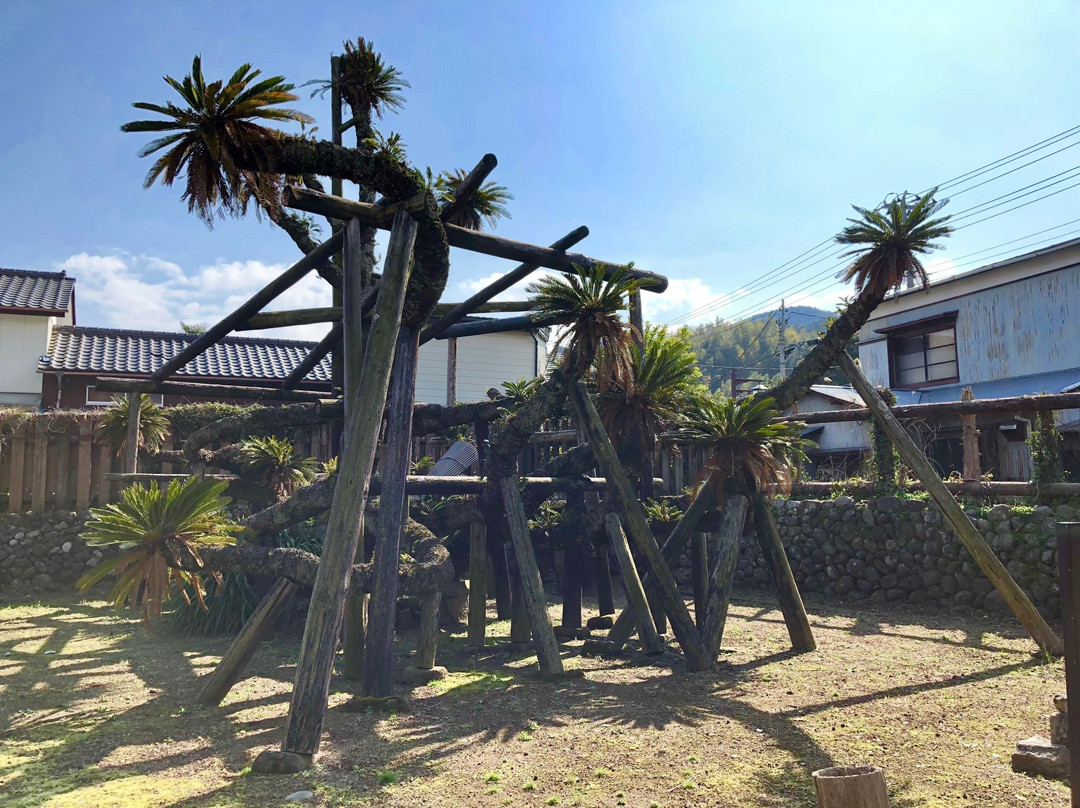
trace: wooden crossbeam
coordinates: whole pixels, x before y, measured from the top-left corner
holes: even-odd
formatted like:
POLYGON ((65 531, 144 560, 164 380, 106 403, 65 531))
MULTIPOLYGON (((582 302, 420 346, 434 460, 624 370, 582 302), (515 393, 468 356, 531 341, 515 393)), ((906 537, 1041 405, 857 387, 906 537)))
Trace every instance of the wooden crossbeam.
POLYGON ((157 381, 150 379, 138 379, 107 377, 99 377, 95 383, 96 389, 104 392, 127 393, 155 393, 171 395, 218 398, 225 399, 272 400, 307 402, 317 402, 327 398, 327 393, 309 392, 277 388, 253 387, 234 385, 207 384, 195 382, 157 381))
POLYGON ((489 153, 484 155, 476 166, 469 173, 460 184, 453 201, 444 203, 440 211, 440 218, 444 223, 449 221, 454 216, 465 206, 473 195, 480 187, 497 165, 497 157, 493 154, 489 153))
POLYGON ((571 319, 571 315, 561 314, 529 314, 518 317, 511 317, 471 322, 460 322, 444 330, 437 338, 441 340, 479 335, 517 331, 533 330, 567 322, 571 319))
MULTIPOLYGON (((1080 408, 1080 391, 1069 393, 1047 394, 1016 397, 894 406, 889 409, 895 419, 910 419, 987 414, 1004 414, 1071 409, 1080 408)), ((797 421, 809 424, 863 421, 873 420, 872 411, 865 407, 798 414, 780 417, 777 421, 797 421)))
POLYGON ((343 326, 340 321, 335 323, 328 333, 308 354, 283 382, 281 387, 281 391, 290 391, 299 386, 314 369, 334 348, 341 340, 343 332, 343 326))
POLYGON ((206 331, 150 376, 155 381, 163 381, 185 366, 260 311, 269 303, 298 282, 312 270, 340 249, 343 240, 341 233, 335 233, 314 250, 278 276, 238 308, 206 331))
POLYGON ((260 330, 339 321, 341 317, 341 308, 336 306, 261 313, 253 316, 246 322, 236 327, 236 331, 260 330))
MULTIPOLYGON (((513 240, 452 225, 444 224, 448 241, 451 246, 501 258, 529 263, 563 272, 576 272, 575 266, 590 269, 599 266, 607 266, 613 272, 621 268, 620 264, 513 240)), ((284 189, 283 202, 288 207, 342 219, 356 217, 369 226, 386 229, 387 224, 382 209, 377 206, 320 193, 306 189, 291 186, 284 189)), ((664 276, 636 268, 628 271, 629 276, 639 280, 645 290, 661 294, 668 287, 668 279, 664 276)))

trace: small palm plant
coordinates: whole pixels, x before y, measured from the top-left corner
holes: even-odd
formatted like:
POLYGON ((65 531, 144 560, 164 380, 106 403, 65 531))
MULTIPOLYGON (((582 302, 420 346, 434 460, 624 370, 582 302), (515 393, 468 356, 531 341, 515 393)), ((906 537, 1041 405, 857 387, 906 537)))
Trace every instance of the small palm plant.
POLYGON ((502 383, 504 395, 512 401, 515 405, 519 406, 523 404, 534 396, 543 380, 540 376, 529 379, 521 378, 516 381, 506 381, 502 383))
MULTIPOLYGON (((496 228, 499 219, 512 218, 505 204, 514 199, 505 186, 489 181, 477 188, 458 212, 449 219, 449 223, 473 230, 482 230, 485 224, 491 228, 496 228)), ((442 203, 449 203, 453 202, 462 183, 469 173, 462 169, 443 171, 438 177, 432 179, 429 172, 429 183, 437 198, 442 203)))
POLYGON ((718 496, 729 479, 747 493, 788 488, 793 468, 806 459, 805 450, 815 444, 801 436, 806 425, 798 422, 779 422, 774 420, 778 414, 773 399, 751 396, 740 400, 729 398, 704 398, 687 415, 685 420, 673 434, 681 443, 703 446, 708 457, 701 476, 712 473, 718 496))
POLYGON ((548 276, 532 283, 527 288, 533 308, 541 314, 564 315, 567 319, 566 327, 555 343, 556 350, 565 344, 564 366, 571 380, 584 376, 596 360, 595 378, 598 389, 605 390, 617 385, 625 385, 632 373, 630 355, 634 331, 618 314, 628 306, 628 296, 639 289, 639 283, 627 273, 630 266, 609 271, 609 267, 599 264, 591 268, 574 266, 575 272, 557 276, 548 276))
MULTIPOLYGON (((117 456, 123 456, 127 450, 128 425, 133 416, 132 398, 118 395, 113 397, 112 404, 104 413, 98 424, 99 437, 113 447, 117 456)), ((139 396, 139 425, 138 442, 139 448, 152 452, 160 450, 170 430, 170 423, 168 418, 160 408, 154 403, 149 394, 144 393, 139 396)))
MULTIPOLYGON (((174 568, 170 564, 180 560, 202 567, 201 549, 236 544, 235 533, 242 529, 229 521, 224 509, 230 500, 222 495, 227 483, 201 478, 173 480, 166 490, 155 484, 148 488, 138 484, 123 490, 121 502, 93 509, 82 538, 90 546, 117 546, 123 554, 117 558, 98 564, 77 582, 78 589, 85 591, 113 572, 118 577, 110 596, 118 608, 125 603, 142 607, 143 619, 149 629, 151 617, 160 617, 163 602, 169 600, 174 585, 181 585, 181 595, 187 602, 192 598, 205 609, 205 573, 174 568)), ((209 576, 221 584, 220 573, 209 572, 209 576)))
POLYGON ((252 436, 240 444, 240 458, 245 467, 243 476, 249 481, 269 489, 280 499, 287 497, 298 488, 312 481, 321 468, 316 458, 304 458, 299 455, 290 441, 282 438, 252 436))

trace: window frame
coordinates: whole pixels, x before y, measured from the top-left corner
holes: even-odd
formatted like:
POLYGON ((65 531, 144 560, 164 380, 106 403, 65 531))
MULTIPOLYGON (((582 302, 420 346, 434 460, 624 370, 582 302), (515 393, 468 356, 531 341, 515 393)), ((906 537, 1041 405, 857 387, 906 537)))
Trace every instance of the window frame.
POLYGON ((957 311, 941 315, 880 331, 887 337, 887 348, 889 364, 890 388, 909 390, 959 383, 959 356, 956 329, 957 311), (923 338, 922 354, 924 371, 930 367, 925 360, 930 349, 926 340, 926 335, 951 330, 953 341, 955 373, 947 378, 911 383, 902 383, 900 379, 899 356, 899 345, 903 341, 919 337, 923 338))

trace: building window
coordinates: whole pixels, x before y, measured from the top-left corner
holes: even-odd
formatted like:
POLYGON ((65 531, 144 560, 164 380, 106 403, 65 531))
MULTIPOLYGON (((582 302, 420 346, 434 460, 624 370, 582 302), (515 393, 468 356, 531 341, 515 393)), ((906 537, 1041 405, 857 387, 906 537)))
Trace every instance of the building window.
POLYGON ((891 367, 892 388, 912 388, 954 382, 959 380, 954 318, 946 322, 940 320, 922 327, 893 334, 889 338, 889 351, 891 367))
MULTIPOLYGON (((119 395, 115 393, 101 392, 97 391, 94 386, 86 386, 86 405, 92 407, 107 407, 112 405, 114 396, 119 395)), ((163 395, 159 394, 151 394, 150 397, 153 402, 159 406, 163 406, 163 395)))

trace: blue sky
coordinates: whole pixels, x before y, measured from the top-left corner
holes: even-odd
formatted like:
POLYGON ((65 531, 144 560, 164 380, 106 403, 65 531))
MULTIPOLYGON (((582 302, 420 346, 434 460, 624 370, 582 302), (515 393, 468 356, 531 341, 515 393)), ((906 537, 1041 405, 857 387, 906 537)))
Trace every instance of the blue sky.
MULTIPOLYGON (((757 289, 752 281, 839 231, 853 203, 874 207, 888 192, 924 189, 1080 124, 1080 12, 1074 2, 950 2, 588 3, 241 2, 168 4, 27 2, 8 0, 0 8, 0 106, 6 113, 0 137, 0 265, 39 269, 67 268, 76 276, 80 324, 175 329, 178 320, 214 320, 299 256, 285 235, 253 219, 221 222, 212 231, 185 211, 178 188, 141 188, 149 162, 136 156, 146 136, 121 134, 119 125, 133 117, 131 101, 171 99, 161 75, 182 76, 200 52, 208 78, 226 74, 245 61, 298 83, 328 74, 328 60, 346 38, 368 37, 411 82, 406 109, 381 124, 403 134, 411 160, 423 168, 471 167, 486 150, 500 157, 495 178, 513 191, 512 216, 496 233, 545 244, 583 223, 592 231, 580 249, 600 259, 627 261, 672 277, 671 292, 646 302, 649 318, 670 321, 727 294, 733 302, 703 314, 704 319, 771 307, 778 296, 829 305, 845 290, 830 280, 832 261, 780 272, 772 286, 757 289)), ((957 232, 941 257, 955 259, 1080 217, 1080 187, 957 232)), ((948 207, 955 212, 1080 165, 1077 147, 957 196, 948 207)), ((460 298, 506 263, 455 251, 447 300, 460 298)), ((324 303, 327 292, 313 279, 281 302, 290 306, 324 303)), ((318 119, 328 134, 328 102, 305 94, 297 105, 318 119)), ((1024 248, 1080 229, 1079 222, 983 255, 1024 248)), ((960 270, 978 266, 979 257, 958 262, 960 270)))

